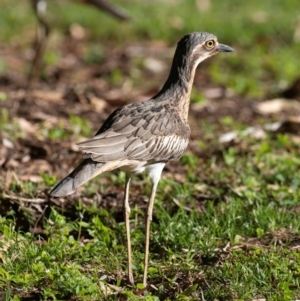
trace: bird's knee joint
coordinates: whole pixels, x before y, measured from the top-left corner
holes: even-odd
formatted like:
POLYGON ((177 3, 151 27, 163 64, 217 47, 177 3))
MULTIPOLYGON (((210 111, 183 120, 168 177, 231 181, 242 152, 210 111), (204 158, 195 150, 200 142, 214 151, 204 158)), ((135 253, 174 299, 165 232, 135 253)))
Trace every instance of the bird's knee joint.
POLYGON ((151 218, 152 218, 153 211, 153 207, 148 207, 147 212, 147 216, 151 218))
POLYGON ((150 212, 147 212, 147 220, 150 222, 152 222, 152 212, 148 213, 150 212))
POLYGON ((125 214, 129 215, 131 211, 131 209, 129 205, 127 207, 125 204, 124 209, 125 214))

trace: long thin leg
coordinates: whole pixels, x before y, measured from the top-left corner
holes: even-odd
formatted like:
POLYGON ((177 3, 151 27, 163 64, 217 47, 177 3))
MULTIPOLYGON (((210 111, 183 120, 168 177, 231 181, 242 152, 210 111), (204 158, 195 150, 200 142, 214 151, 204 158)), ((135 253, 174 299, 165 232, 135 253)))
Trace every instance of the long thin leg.
POLYGON ((149 252, 150 230, 150 225, 152 220, 153 208, 155 197, 157 186, 160 179, 161 173, 163 168, 165 164, 163 163, 159 163, 155 166, 153 166, 153 168, 150 172, 150 177, 152 181, 152 188, 150 198, 148 204, 146 220, 146 231, 145 252, 145 256, 144 271, 143 284, 145 288, 147 285, 147 274, 148 270, 149 252))
POLYGON ((127 247, 128 263, 128 272, 129 280, 132 285, 134 285, 134 281, 132 267, 132 254, 131 247, 130 230, 130 226, 129 219, 130 215, 129 196, 129 190, 131 178, 126 174, 125 194, 124 199, 124 211, 126 230, 127 247))

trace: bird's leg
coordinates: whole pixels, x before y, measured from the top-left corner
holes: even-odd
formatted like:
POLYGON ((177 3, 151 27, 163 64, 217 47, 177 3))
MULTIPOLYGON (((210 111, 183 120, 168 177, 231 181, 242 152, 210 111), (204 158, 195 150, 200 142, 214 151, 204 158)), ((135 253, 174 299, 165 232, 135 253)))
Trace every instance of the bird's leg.
POLYGON ((156 180, 153 180, 153 183, 150 198, 148 203, 146 219, 146 232, 145 251, 145 258, 144 269, 143 284, 145 288, 147 285, 147 273, 148 269, 149 251, 150 231, 150 225, 152 220, 153 208, 155 197, 157 187, 159 180, 160 179, 156 180))
POLYGON ((131 248, 130 229, 130 225, 129 221, 130 215, 129 196, 129 189, 131 178, 126 174, 125 194, 124 199, 124 211, 126 230, 127 247, 128 263, 128 272, 129 280, 132 285, 134 285, 133 273, 132 268, 132 255, 131 248))

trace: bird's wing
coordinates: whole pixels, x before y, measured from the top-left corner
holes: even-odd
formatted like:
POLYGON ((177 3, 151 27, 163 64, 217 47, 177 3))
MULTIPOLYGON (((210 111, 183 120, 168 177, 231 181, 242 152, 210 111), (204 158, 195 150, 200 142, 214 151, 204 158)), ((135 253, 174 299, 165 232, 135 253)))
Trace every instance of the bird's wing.
POLYGON ((187 147, 189 139, 190 131, 189 126, 182 121, 179 115, 166 106, 156 106, 143 104, 134 104, 120 108, 111 115, 92 139, 82 142, 78 144, 81 150, 85 153, 85 157, 91 158, 95 161, 102 162, 127 159, 131 160, 156 161, 166 161, 179 158, 187 147))

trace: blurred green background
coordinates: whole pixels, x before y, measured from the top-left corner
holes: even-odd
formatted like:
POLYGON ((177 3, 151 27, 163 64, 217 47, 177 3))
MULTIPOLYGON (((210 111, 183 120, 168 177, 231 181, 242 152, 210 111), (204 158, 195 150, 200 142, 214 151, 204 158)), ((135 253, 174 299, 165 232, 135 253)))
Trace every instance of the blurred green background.
MULTIPOLYGON (((164 40, 173 46, 180 37, 186 33, 194 31, 207 31, 215 34, 219 40, 232 46, 236 49, 236 53, 225 60, 219 56, 211 62, 209 69, 213 82, 232 88, 237 94, 248 95, 252 97, 260 97, 276 93, 284 89, 299 76, 299 69, 298 58, 300 51, 300 4, 298 0, 281 1, 277 0, 251 0, 246 2, 237 0, 227 0, 223 1, 211 0, 154 0, 150 1, 122 0, 112 2, 127 10, 132 21, 122 23, 109 15, 98 10, 93 7, 74 1, 50 0, 48 4, 47 18, 52 32, 52 41, 47 47, 48 60, 55 62, 55 57, 60 55, 53 37, 57 38, 67 33, 71 25, 76 23, 87 29, 89 34, 87 43, 90 48, 93 43, 99 47, 99 54, 107 42, 111 45, 127 45, 133 42, 138 42, 154 40, 164 40)), ((0 46, 7 43, 18 49, 31 48, 35 32, 36 21, 28 1, 6 0, 1 0, 0 21, 0 46)), ((3 59, 0 63, 0 72, 4 73, 7 68, 3 59)))

